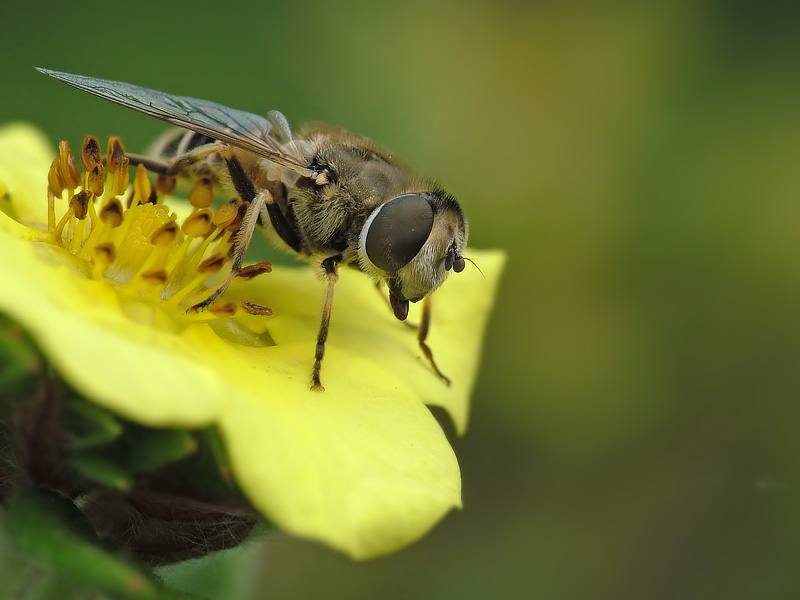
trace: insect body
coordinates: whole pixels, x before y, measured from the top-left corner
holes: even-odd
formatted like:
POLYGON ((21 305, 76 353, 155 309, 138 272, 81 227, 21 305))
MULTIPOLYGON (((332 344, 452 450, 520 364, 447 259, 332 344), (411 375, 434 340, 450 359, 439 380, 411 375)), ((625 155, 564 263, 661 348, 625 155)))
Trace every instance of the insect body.
POLYGON ((418 340, 434 371, 449 385, 449 379, 440 372, 425 341, 430 323, 430 294, 441 285, 451 270, 460 273, 466 264, 462 254, 468 238, 468 223, 457 201, 437 185, 421 178, 386 149, 364 137, 327 125, 309 125, 293 133, 282 113, 272 110, 266 118, 199 99, 176 96, 124 83, 41 69, 38 70, 74 87, 189 130, 181 139, 173 138, 168 157, 131 157, 131 162, 144 164, 148 169, 173 176, 192 175, 200 171, 210 172, 222 187, 233 188, 249 206, 236 241, 231 275, 209 299, 194 308, 201 309, 211 304, 239 272, 256 224, 264 228, 273 242, 314 264, 327 284, 312 376, 312 389, 321 389, 320 372, 330 319, 337 268, 341 264, 358 269, 388 287, 390 305, 397 319, 406 320, 410 302, 424 301, 418 340))

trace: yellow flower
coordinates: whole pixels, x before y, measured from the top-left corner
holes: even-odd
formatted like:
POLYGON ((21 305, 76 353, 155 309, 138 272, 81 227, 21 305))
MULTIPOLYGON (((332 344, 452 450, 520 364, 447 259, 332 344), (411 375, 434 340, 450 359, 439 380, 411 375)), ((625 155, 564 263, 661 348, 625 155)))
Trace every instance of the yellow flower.
MULTIPOLYGON (((190 428, 216 424, 224 440, 235 478, 251 502, 276 525, 293 534, 318 540, 360 559, 385 554, 417 540, 451 509, 461 505, 459 468, 452 449, 425 404, 445 407, 460 433, 466 428, 469 396, 478 368, 482 334, 505 257, 499 252, 469 252, 484 274, 472 268, 449 280, 434 297, 434 315, 428 340, 440 367, 454 380, 448 388, 433 372, 419 351, 414 333, 395 319, 366 276, 343 271, 337 289, 323 368, 326 392, 308 390, 323 287, 309 268, 284 268, 231 286, 217 303, 227 309, 194 316, 185 314, 185 295, 196 294, 197 264, 188 258, 202 236, 191 245, 185 218, 176 220, 170 209, 187 216, 192 209, 170 198, 168 208, 135 200, 117 229, 127 228, 126 237, 103 226, 102 202, 83 207, 56 199, 48 216, 46 192, 51 151, 38 132, 20 124, 0 129, 0 311, 27 329, 62 376, 88 399, 144 425, 190 428), (253 315, 240 308, 245 300, 270 306, 273 316, 253 315), (84 225, 68 215, 88 211, 84 225), (101 239, 113 240, 110 252, 101 239)), ((108 173, 106 187, 127 184, 108 173)), ((148 195, 143 182, 134 178, 139 197, 148 195)), ((106 201, 115 191, 98 191, 106 201)))

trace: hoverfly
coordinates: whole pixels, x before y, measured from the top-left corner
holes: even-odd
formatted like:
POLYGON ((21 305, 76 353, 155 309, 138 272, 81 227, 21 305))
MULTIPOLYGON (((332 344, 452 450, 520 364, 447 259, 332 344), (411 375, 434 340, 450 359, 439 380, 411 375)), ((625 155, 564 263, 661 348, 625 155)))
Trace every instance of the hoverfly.
POLYGON ((443 283, 450 271, 461 272, 466 265, 462 253, 468 238, 468 222, 457 201, 439 186, 419 177, 402 161, 370 139, 333 126, 313 124, 292 132, 282 112, 270 111, 266 118, 205 100, 173 95, 129 84, 38 68, 41 72, 81 90, 188 130, 173 140, 172 156, 149 157, 129 155, 131 165, 141 164, 153 172, 176 177, 210 173, 221 187, 234 190, 249 206, 236 240, 231 273, 213 295, 192 309, 206 309, 239 273, 256 224, 266 230, 272 242, 311 263, 327 283, 312 372, 312 389, 322 390, 320 373, 328 332, 338 265, 345 265, 361 271, 388 288, 389 303, 397 320, 406 320, 410 302, 424 301, 418 332, 419 345, 437 375, 449 386, 450 380, 439 370, 425 341, 430 323, 430 294, 443 283))

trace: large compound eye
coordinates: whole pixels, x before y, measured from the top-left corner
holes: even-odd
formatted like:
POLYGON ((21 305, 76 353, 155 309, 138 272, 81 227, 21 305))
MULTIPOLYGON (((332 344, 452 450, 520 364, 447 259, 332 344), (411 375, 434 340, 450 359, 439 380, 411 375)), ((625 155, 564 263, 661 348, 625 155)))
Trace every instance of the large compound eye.
POLYGON ((388 273, 395 272, 410 262, 419 252, 428 238, 432 229, 434 217, 432 205, 424 196, 417 194, 406 194, 394 198, 381 205, 373 214, 366 224, 365 249, 368 258, 376 267, 388 273))

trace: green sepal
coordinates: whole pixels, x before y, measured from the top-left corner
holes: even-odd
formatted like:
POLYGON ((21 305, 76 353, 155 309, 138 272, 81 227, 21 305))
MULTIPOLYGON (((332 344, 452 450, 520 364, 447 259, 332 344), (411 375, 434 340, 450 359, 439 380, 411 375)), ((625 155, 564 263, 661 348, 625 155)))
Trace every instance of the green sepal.
POLYGON ((83 477, 101 485, 123 491, 128 491, 132 488, 134 483, 132 474, 117 462, 105 456, 87 452, 78 454, 71 458, 69 462, 76 471, 83 477))
POLYGON ((74 397, 63 401, 63 421, 65 429, 69 435, 68 447, 72 450, 78 451, 108 444, 117 439, 123 433, 123 427, 119 420, 111 413, 95 404, 80 398, 74 397))
POLYGON ((204 496, 214 498, 244 498, 233 478, 228 458, 217 428, 210 427, 194 432, 198 445, 197 451, 180 463, 170 468, 168 472, 171 480, 184 486, 202 491, 204 496))
POLYGON ((176 462, 192 454, 197 450, 198 444, 194 437, 187 431, 176 429, 160 429, 148 428, 129 423, 122 438, 112 451, 114 455, 119 457, 120 462, 131 472, 136 473, 152 471, 168 464, 176 462))
POLYGON ((79 581, 90 584, 115 597, 130 599, 154 599, 162 597, 155 583, 139 569, 111 555, 89 540, 79 524, 84 517, 71 501, 54 493, 44 493, 30 488, 18 492, 9 500, 7 526, 11 538, 19 551, 45 564, 55 571, 79 581))

